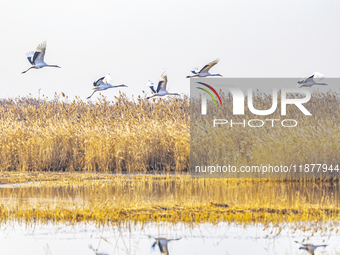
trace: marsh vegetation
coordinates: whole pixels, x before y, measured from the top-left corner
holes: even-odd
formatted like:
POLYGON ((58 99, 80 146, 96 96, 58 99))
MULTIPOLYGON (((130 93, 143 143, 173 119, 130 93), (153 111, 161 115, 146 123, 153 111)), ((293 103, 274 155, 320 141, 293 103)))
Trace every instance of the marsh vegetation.
POLYGON ((156 104, 143 98, 129 99, 121 93, 114 102, 108 101, 103 97, 96 103, 87 103, 77 98, 72 101, 58 95, 52 100, 40 100, 29 98, 21 98, 0 101, 0 171, 74 171, 97 172, 124 172, 136 171, 140 172, 153 171, 182 171, 188 169, 189 163, 189 101, 187 97, 181 99, 155 100, 156 104))
POLYGON ((216 223, 221 222, 254 223, 306 222, 313 221, 326 222, 330 220, 338 221, 340 217, 339 183, 337 181, 305 180, 286 181, 282 180, 236 179, 192 178, 188 175, 122 175, 100 174, 74 174, 36 173, 15 174, 11 179, 11 173, 2 173, 3 180, 9 179, 16 180, 14 184, 1 184, 0 189, 0 220, 4 222, 15 219, 19 221, 33 222, 97 222, 104 225, 119 224, 126 222, 181 222, 195 225, 204 222, 216 223))
MULTIPOLYGON (((339 164, 340 154, 339 115, 340 96, 338 92, 314 92, 311 100, 304 105, 313 115, 305 117, 296 106, 288 105, 287 116, 298 121, 298 126, 294 128, 273 127, 247 128, 238 127, 229 129, 224 126, 212 129, 212 123, 204 124, 207 119, 200 115, 200 103, 192 101, 190 106, 189 97, 148 100, 141 97, 129 99, 122 93, 113 101, 107 101, 103 96, 97 103, 85 102, 77 98, 72 101, 56 94, 54 100, 28 98, 4 99, 0 100, 0 171, 58 171, 107 172, 148 172, 152 171, 185 172, 189 170, 190 150, 203 155, 202 160, 225 159, 230 165, 291 164, 299 165, 308 163, 334 165, 339 164), (193 135, 190 149, 190 130, 193 135), (197 135, 200 139, 198 143, 194 142, 197 135), (190 110, 192 121, 190 127, 190 110), (211 128, 201 128, 207 126, 211 128)), ((272 103, 270 96, 258 92, 254 93, 254 108, 259 109, 269 109, 272 103)), ((232 104, 225 103, 222 107, 209 107, 213 115, 228 118, 228 113, 232 112, 232 104)), ((270 116, 256 116, 257 119, 281 119, 280 111, 276 111, 270 116)), ((231 94, 222 94, 222 101, 231 102, 231 94)), ((243 118, 247 120, 255 117, 247 111, 243 118)))
MULTIPOLYGON (((191 178, 189 174, 190 142, 190 108, 199 106, 194 104, 189 105, 189 98, 148 101, 144 98, 128 99, 122 93, 113 103, 102 97, 97 103, 85 102, 77 98, 72 101, 57 94, 53 100, 21 98, 0 101, 1 134, 0 139, 0 222, 4 229, 13 224, 22 224, 26 226, 50 225, 54 228, 68 226, 82 229, 79 224, 94 225, 98 228, 126 228, 129 234, 133 226, 147 227, 151 223, 158 229, 163 223, 173 227, 183 224, 184 228, 197 228, 199 232, 202 226, 209 225, 212 232, 226 229, 232 223, 238 231, 256 226, 256 232, 248 238, 257 239, 260 225, 264 235, 260 239, 265 244, 284 235, 288 246, 292 243, 291 236, 300 241, 318 236, 318 242, 329 243, 338 236, 340 214, 339 179, 239 179, 191 178)), ((308 128, 286 129, 259 129, 255 132, 248 132, 243 129, 234 129, 235 135, 226 136, 230 145, 218 153, 229 156, 230 163, 249 164, 268 162, 309 162, 310 158, 327 163, 338 161, 340 149, 338 126, 339 106, 339 95, 335 93, 314 95, 318 100, 309 102, 308 108, 313 112, 313 116, 301 116, 291 108, 288 113, 308 128)), ((256 108, 270 108, 270 98, 259 94, 265 105, 255 105, 256 108)), ((210 140, 202 136, 206 146, 219 139, 218 134, 213 132, 210 140)), ((284 254, 298 254, 294 248, 280 250, 284 254)), ((225 243, 227 234, 220 234, 218 243, 225 243)), ((329 254, 336 254, 338 248, 334 246, 329 254)), ((218 254, 225 254, 225 248, 218 254)), ((228 236, 240 236, 236 233, 228 236)))

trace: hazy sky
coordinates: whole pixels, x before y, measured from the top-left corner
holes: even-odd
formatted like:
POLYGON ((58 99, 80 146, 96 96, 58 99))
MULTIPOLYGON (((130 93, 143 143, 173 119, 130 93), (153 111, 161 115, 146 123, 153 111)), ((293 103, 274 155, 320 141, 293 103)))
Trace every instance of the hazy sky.
MULTIPOLYGON (((32 94, 37 97, 39 88, 42 94, 52 97, 55 92, 64 92, 71 98, 77 95, 84 99, 92 93, 92 82, 107 73, 111 73, 113 84, 127 84, 129 88, 121 88, 128 96, 141 94, 141 90, 149 91, 145 84, 149 79, 156 83, 164 69, 168 74, 168 87, 171 92, 189 93, 189 79, 185 78, 195 66, 200 67, 219 57, 220 61, 211 71, 227 77, 303 77, 317 71, 328 77, 340 77, 340 36, 339 32, 340 16, 340 1, 331 0, 317 1, 310 0, 296 1, 287 0, 271 1, 233 1, 217 0, 207 1, 191 0, 183 1, 143 0, 118 1, 100 0, 60 0, 56 1, 36 0, 19 0, 15 1, 3 0, 0 5, 2 60, 0 64, 0 97, 4 98, 32 94), (20 74, 30 66, 25 55, 28 51, 35 50, 37 45, 45 40, 48 42, 45 58, 46 63, 60 65, 61 69, 47 67, 39 70, 31 70, 25 74, 20 74)), ((117 88, 102 92, 110 99, 119 93, 117 88)))

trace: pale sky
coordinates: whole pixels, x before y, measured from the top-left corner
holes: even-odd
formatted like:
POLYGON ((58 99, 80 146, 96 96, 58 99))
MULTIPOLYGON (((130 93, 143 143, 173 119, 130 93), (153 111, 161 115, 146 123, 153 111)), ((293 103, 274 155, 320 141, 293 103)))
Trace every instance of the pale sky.
MULTIPOLYGON (((114 85, 124 83, 130 87, 120 89, 129 95, 140 95, 142 90, 150 91, 145 84, 149 79, 156 83, 164 70, 168 73, 168 87, 170 92, 189 93, 190 81, 185 78, 193 67, 201 67, 218 57, 221 61, 210 71, 214 73, 220 73, 225 77, 306 77, 317 70, 326 77, 340 77, 340 36, 338 27, 340 23, 340 1, 332 0, 318 1, 310 0, 294 1, 290 0, 236 1, 215 0, 209 1, 190 0, 184 1, 143 0, 118 1, 100 0, 60 0, 56 1, 36 0, 21 0, 13 1, 5 0, 0 2, 0 10, 2 58, 0 65, 0 98, 26 96, 31 92, 36 98, 41 87, 41 93, 51 98, 55 92, 64 92, 72 99, 76 95, 85 100, 92 93, 93 81, 110 72, 114 85), (60 65, 61 69, 47 67, 20 74, 30 66, 25 54, 35 49, 43 40, 47 40, 45 63, 60 65)), ((118 95, 118 88, 102 92, 110 100, 114 100, 114 95, 118 95)))

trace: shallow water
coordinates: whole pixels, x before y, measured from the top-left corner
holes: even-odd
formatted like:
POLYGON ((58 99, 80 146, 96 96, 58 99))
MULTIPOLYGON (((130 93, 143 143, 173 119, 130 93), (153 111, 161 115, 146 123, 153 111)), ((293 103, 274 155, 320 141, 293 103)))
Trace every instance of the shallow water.
MULTIPOLYGON (((192 226, 185 224, 150 223, 145 225, 139 225, 125 224, 125 226, 97 227, 93 224, 57 225, 50 224, 44 225, 24 225, 9 222, 0 226, 0 244, 1 254, 32 254, 36 255, 57 254, 81 254, 86 255, 95 254, 89 247, 89 245, 98 250, 98 254, 150 254, 150 249, 154 240, 147 235, 171 238, 183 237, 181 240, 170 242, 169 247, 170 254, 250 254, 254 255, 271 254, 305 254, 294 241, 301 241, 310 237, 307 242, 315 244, 327 244, 326 249, 320 248, 319 254, 340 254, 340 232, 336 232, 340 225, 333 222, 320 224, 315 223, 285 224, 278 226, 265 226, 261 224, 253 225, 242 225, 222 223, 217 225, 203 224, 192 226)), ((160 254, 158 249, 153 254, 160 254)))
POLYGON ((97 201, 102 201, 111 200, 116 197, 121 199, 123 194, 125 201, 131 201, 135 199, 139 201, 143 200, 151 202, 168 202, 170 198, 175 201, 182 200, 191 200, 197 202, 216 202, 221 203, 227 201, 229 205, 247 205, 259 202, 262 204, 275 204, 279 201, 284 201, 284 205, 295 205, 297 201, 315 205, 327 205, 340 206, 340 186, 336 183, 322 183, 316 184, 312 182, 303 183, 293 182, 286 182, 282 183, 270 182, 266 183, 260 182, 250 183, 236 182, 232 184, 204 185, 198 184, 198 180, 183 183, 175 179, 170 179, 165 181, 151 180, 143 180, 125 177, 122 179, 106 179, 76 182, 58 181, 52 181, 31 182, 16 184, 0 184, 0 204, 29 203, 48 203, 69 202, 86 203, 93 200, 94 196, 97 201))
MULTIPOLYGON (((169 243, 170 254, 251 254, 255 255, 270 254, 305 254, 294 241, 329 245, 324 249, 320 247, 319 254, 340 254, 340 222, 331 221, 327 223, 307 222, 264 226, 263 224, 252 224, 242 225, 222 222, 216 225, 208 223, 202 223, 194 226, 187 223, 172 224, 168 223, 122 223, 118 226, 104 227, 99 227, 94 223, 78 223, 74 225, 68 225, 64 223, 28 224, 20 224, 10 220, 0 224, 0 254, 50 254, 79 254, 86 255, 95 254, 94 250, 89 249, 89 245, 97 249, 99 254, 150 254, 150 248, 154 241, 150 236, 183 239, 169 243)), ((188 181, 180 182, 175 179, 150 181, 150 179, 140 181, 132 178, 117 179, 111 180, 94 180, 72 183, 62 182, 32 182, 17 184, 6 184, 0 185, 0 205, 10 205, 18 208, 24 205, 33 206, 37 205, 41 206, 59 203, 66 207, 74 203, 81 207, 94 201, 111 201, 118 204, 145 202, 146 205, 170 201, 182 201, 186 203, 213 202, 253 206, 253 202, 275 207, 279 202, 283 205, 291 205, 300 202, 310 205, 320 205, 324 203, 330 208, 338 206, 340 199, 338 195, 340 188, 337 183, 269 183, 231 183, 227 185, 211 186, 209 182, 199 185, 195 182, 188 181)), ((154 254, 161 254, 158 250, 154 254)))

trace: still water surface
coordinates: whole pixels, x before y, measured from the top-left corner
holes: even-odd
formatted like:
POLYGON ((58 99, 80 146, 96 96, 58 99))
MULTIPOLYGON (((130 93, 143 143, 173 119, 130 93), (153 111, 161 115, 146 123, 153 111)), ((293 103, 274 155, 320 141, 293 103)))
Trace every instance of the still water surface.
MULTIPOLYGON (((317 244, 327 244, 326 249, 320 248, 319 254, 340 254, 340 232, 335 233, 340 226, 333 223, 315 224, 307 223, 295 224, 283 224, 279 226, 265 226, 261 224, 253 225, 244 225, 221 223, 217 225, 203 224, 192 226, 185 224, 150 223, 145 225, 127 223, 120 226, 100 227, 93 224, 84 224, 68 225, 62 224, 26 225, 9 222, 0 226, 0 244, 1 254, 30 254, 34 255, 59 254, 75 254, 92 255, 96 253, 88 247, 91 246, 98 250, 96 254, 151 254, 151 248, 154 241, 149 235, 158 237, 175 238, 181 237, 181 240, 170 242, 168 247, 170 254, 253 254, 257 255, 266 254, 305 254, 294 241, 302 241, 309 238, 307 242, 317 244)), ((160 254, 158 249, 152 254, 160 254)))
MULTIPOLYGON (((150 222, 146 224, 125 222, 117 226, 99 226, 94 223, 78 223, 71 225, 63 223, 55 224, 51 223, 43 224, 22 224, 10 220, 0 224, 0 254, 55 255, 79 254, 86 255, 95 254, 94 250, 88 249, 90 245, 97 250, 97 254, 131 254, 142 255, 151 253, 150 249, 154 241, 149 235, 156 237, 177 238, 181 237, 181 240, 170 242, 168 247, 171 254, 222 254, 227 255, 250 254, 255 255, 270 254, 305 254, 294 241, 318 244, 328 244, 327 248, 318 248, 319 254, 340 254, 340 223, 330 219, 328 223, 307 222, 275 225, 251 224, 239 224, 222 222, 218 224, 204 223, 193 225, 186 223, 179 223, 175 224, 150 222)), ((75 203, 79 206, 85 205, 94 200, 99 201, 109 200, 119 204, 130 203, 145 201, 149 204, 169 201, 200 202, 212 201, 251 205, 259 201, 265 205, 276 205, 280 199, 287 205, 302 201, 307 204, 320 205, 322 202, 335 208, 339 203, 339 185, 331 183, 320 184, 310 183, 262 183, 222 185, 213 189, 208 186, 197 185, 191 181, 181 182, 177 180, 163 181, 154 181, 151 186, 150 180, 143 181, 125 178, 124 180, 105 180, 85 182, 74 185, 54 185, 48 182, 12 184, 0 184, 0 204, 20 207, 24 205, 52 205, 58 203, 64 203, 66 207, 75 203)), ((160 254, 158 249, 153 254, 160 254)))

